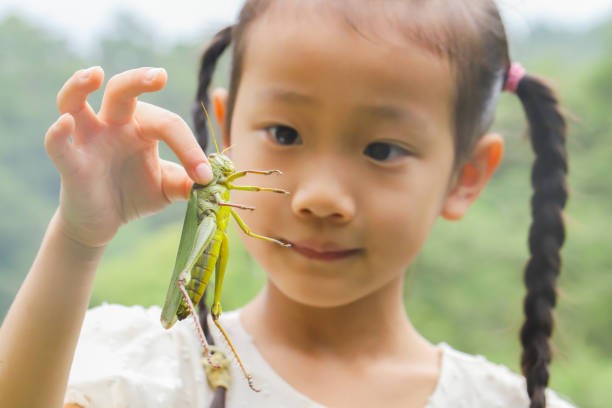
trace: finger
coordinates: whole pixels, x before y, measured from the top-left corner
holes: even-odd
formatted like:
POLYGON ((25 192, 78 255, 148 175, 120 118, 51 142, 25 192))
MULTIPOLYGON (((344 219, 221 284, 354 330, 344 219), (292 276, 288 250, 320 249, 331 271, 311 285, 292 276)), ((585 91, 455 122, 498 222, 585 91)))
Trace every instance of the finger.
POLYGON ((71 114, 66 113, 60 116, 56 122, 49 127, 44 140, 45 148, 50 158, 61 173, 68 171, 72 167, 75 160, 75 156, 72 144, 70 138, 75 129, 75 121, 71 114))
POLYGON ((162 192, 169 202, 173 202, 179 200, 184 200, 188 199, 193 182, 183 167, 171 161, 162 160, 160 163, 162 174, 162 192))
POLYGON ((164 141, 173 151, 181 162, 189 175, 193 180, 201 184, 208 184, 212 179, 212 174, 208 160, 206 156, 197 142, 190 128, 180 116, 157 106, 142 102, 139 102, 136 112, 136 120, 141 131, 143 137, 152 138, 164 141))
POLYGON ((104 75, 103 70, 99 67, 92 67, 87 69, 77 71, 66 82, 57 94, 57 103, 60 114, 69 113, 74 117, 79 133, 88 134, 92 132, 99 124, 96 114, 87 102, 87 98, 89 94, 100 88, 103 81, 104 75))
POLYGON ((146 92, 153 92, 162 89, 165 84, 168 76, 163 68, 139 68, 120 73, 112 77, 108 83, 104 94, 100 111, 100 118, 108 124, 122 125, 130 121, 135 111, 137 102, 137 96, 146 92))

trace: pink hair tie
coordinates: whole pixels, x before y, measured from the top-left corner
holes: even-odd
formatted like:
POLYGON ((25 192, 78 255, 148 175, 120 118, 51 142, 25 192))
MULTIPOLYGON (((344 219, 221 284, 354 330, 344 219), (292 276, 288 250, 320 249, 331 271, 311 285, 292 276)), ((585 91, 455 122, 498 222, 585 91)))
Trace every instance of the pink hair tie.
POLYGON ((515 93, 520 82, 524 78, 526 71, 521 64, 517 63, 512 63, 508 71, 506 81, 504 87, 504 91, 507 91, 515 93))

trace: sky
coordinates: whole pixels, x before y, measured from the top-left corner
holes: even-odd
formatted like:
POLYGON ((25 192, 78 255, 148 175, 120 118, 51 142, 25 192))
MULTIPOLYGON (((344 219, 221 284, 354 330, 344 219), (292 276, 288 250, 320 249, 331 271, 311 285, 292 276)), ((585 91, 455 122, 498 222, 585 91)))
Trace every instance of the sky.
MULTIPOLYGON (((0 18, 16 11, 38 23, 42 23, 53 30, 58 30, 62 36, 78 47, 85 46, 94 39, 97 33, 103 31, 118 10, 132 11, 155 26, 161 38, 171 40, 188 38, 202 32, 204 27, 234 21, 243 0, 90 0, 0 0, 0 18)), ((528 33, 531 26, 540 21, 563 25, 570 28, 583 29, 592 25, 604 18, 612 16, 612 0, 497 0, 507 25, 511 31, 519 33, 528 33)))

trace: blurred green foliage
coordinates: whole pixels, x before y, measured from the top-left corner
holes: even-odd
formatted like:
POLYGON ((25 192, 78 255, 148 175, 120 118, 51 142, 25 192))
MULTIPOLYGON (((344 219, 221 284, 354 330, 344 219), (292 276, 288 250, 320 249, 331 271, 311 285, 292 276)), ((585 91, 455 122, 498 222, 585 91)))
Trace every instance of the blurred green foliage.
MULTIPOLYGON (((568 32, 545 27, 534 28, 529 38, 513 38, 511 53, 532 72, 544 73, 558 89, 567 110, 574 119, 570 124, 571 198, 567 213, 568 238, 564 252, 564 270, 559 282, 560 296, 555 337, 556 352, 551 386, 583 407, 607 407, 612 399, 612 297, 608 295, 612 286, 610 239, 606 233, 612 229, 612 219, 607 213, 612 194, 610 130, 612 126, 612 21, 585 32, 568 32)), ((44 152, 42 140, 47 127, 56 118, 55 96, 64 81, 77 69, 91 65, 103 65, 107 76, 137 66, 165 66, 170 77, 166 89, 144 99, 170 109, 188 119, 202 43, 163 44, 149 25, 129 15, 118 15, 114 28, 100 38, 97 48, 84 55, 73 51, 65 41, 15 15, 0 21, 0 86, 4 96, 0 101, 0 291, 0 317, 5 314, 34 256, 47 222, 57 205, 59 177, 44 152)), ((507 147, 503 166, 463 222, 439 222, 420 256, 408 272, 406 286, 406 308, 417 327, 433 342, 446 342, 467 352, 480 354, 518 370, 518 332, 522 319, 522 269, 527 258, 526 237, 529 221, 529 168, 533 157, 525 134, 525 121, 517 99, 504 94, 501 99, 494 130, 505 134, 507 147)), ((104 302, 150 305, 162 303, 177 247, 184 205, 177 204, 165 211, 124 227, 107 251, 95 283, 92 305, 104 302)), ((232 228, 231 256, 223 300, 225 310, 239 307, 254 296, 264 283, 266 277, 245 251, 232 228)), ((221 67, 216 83, 225 85, 227 72, 221 67)), ((99 92, 90 100, 95 107, 99 102, 99 92)), ((162 147, 162 156, 173 158, 168 149, 162 147)), ((209 38, 212 29, 203 31, 202 38, 209 38)))

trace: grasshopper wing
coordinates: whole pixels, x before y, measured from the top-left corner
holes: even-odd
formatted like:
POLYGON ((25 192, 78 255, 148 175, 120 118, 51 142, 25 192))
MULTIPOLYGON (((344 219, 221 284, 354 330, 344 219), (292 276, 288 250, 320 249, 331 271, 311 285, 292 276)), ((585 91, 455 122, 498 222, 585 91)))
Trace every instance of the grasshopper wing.
POLYGON ((168 289, 161 315, 161 323, 164 328, 169 329, 177 320, 176 313, 182 299, 182 294, 178 286, 178 282, 182 275, 186 273, 187 279, 190 277, 190 272, 198 258, 201 256, 206 247, 210 244, 216 228, 216 221, 214 216, 206 217, 198 225, 198 190, 192 189, 186 212, 177 255, 173 272, 168 289))

